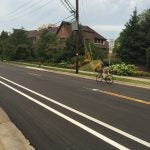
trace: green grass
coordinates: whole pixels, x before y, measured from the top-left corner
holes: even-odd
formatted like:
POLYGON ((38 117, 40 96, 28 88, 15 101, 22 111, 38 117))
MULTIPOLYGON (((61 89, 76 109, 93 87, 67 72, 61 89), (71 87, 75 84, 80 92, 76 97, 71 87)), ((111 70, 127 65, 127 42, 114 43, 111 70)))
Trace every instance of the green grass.
POLYGON ((142 81, 131 79, 124 78, 118 77, 113 78, 118 81, 126 82, 130 83, 139 84, 146 85, 150 85, 150 82, 142 81))

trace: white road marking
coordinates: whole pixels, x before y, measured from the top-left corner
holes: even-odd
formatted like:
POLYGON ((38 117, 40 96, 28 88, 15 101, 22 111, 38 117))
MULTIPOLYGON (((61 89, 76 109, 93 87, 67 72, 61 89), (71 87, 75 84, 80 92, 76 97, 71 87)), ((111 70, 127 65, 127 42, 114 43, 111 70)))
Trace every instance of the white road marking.
POLYGON ((46 70, 41 68, 33 67, 26 66, 25 68, 37 70, 42 71, 46 71, 46 70))
MULTIPOLYGON (((97 119, 86 114, 72 108, 56 101, 52 99, 41 94, 27 88, 12 81, 1 76, 0 77, 0 78, 19 87, 26 90, 47 100, 62 107, 81 116, 98 124, 111 130, 122 135, 139 143, 148 147, 150 147, 150 143, 141 139, 126 132, 119 129, 108 124, 97 119)), ((96 88, 95 90, 97 90, 96 88)))
POLYGON ((28 95, 16 89, 1 81, 0 82, 1 84, 16 92, 21 95, 25 97, 31 101, 41 106, 57 115, 66 120, 79 127, 86 131, 102 140, 111 145, 119 149, 124 150, 129 150, 128 148, 118 143, 103 135, 94 130, 83 124, 71 118, 56 110, 35 99, 28 95))
POLYGON ((41 75, 33 73, 27 73, 30 75, 37 76, 41 76, 41 75))

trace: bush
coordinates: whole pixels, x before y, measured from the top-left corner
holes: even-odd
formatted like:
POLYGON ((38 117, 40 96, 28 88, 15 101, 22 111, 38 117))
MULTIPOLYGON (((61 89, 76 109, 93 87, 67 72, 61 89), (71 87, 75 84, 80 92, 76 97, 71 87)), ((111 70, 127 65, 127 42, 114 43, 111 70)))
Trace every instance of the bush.
POLYGON ((117 75, 131 76, 133 73, 137 71, 137 67, 134 66, 134 65, 122 63, 123 64, 119 64, 111 65, 109 68, 110 72, 117 75))

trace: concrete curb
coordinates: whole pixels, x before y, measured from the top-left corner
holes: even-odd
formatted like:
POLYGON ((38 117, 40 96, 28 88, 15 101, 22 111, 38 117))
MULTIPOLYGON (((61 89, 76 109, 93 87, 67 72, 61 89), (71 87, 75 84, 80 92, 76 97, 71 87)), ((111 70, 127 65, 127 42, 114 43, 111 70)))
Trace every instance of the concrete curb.
POLYGON ((3 110, 4 109, 0 108, 0 150, 35 150, 30 144, 29 142, 24 136, 21 132, 11 121, 7 115, 3 110))

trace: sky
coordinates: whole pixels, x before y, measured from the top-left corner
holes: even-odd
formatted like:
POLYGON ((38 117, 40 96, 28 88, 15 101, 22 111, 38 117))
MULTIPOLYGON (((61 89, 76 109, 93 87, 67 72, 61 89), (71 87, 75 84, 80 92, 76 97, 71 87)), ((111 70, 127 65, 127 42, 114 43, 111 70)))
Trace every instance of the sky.
MULTIPOLYGON (((136 6, 139 14, 145 10, 150 8, 150 0, 79 0, 80 12, 80 23, 83 25, 87 25, 96 31, 101 35, 108 39, 115 39, 118 37, 124 26, 129 20, 136 6)), ((24 28, 27 30, 34 30, 36 29, 44 24, 55 24, 62 20, 67 17, 71 15, 69 11, 65 7, 62 3, 63 0, 8 0, 1 0, 0 11, 0 32, 3 30, 11 32, 13 28, 24 28)), ((75 0, 69 0, 71 4, 75 7, 75 0)), ((72 21, 73 18, 69 18, 65 21, 72 21)))

